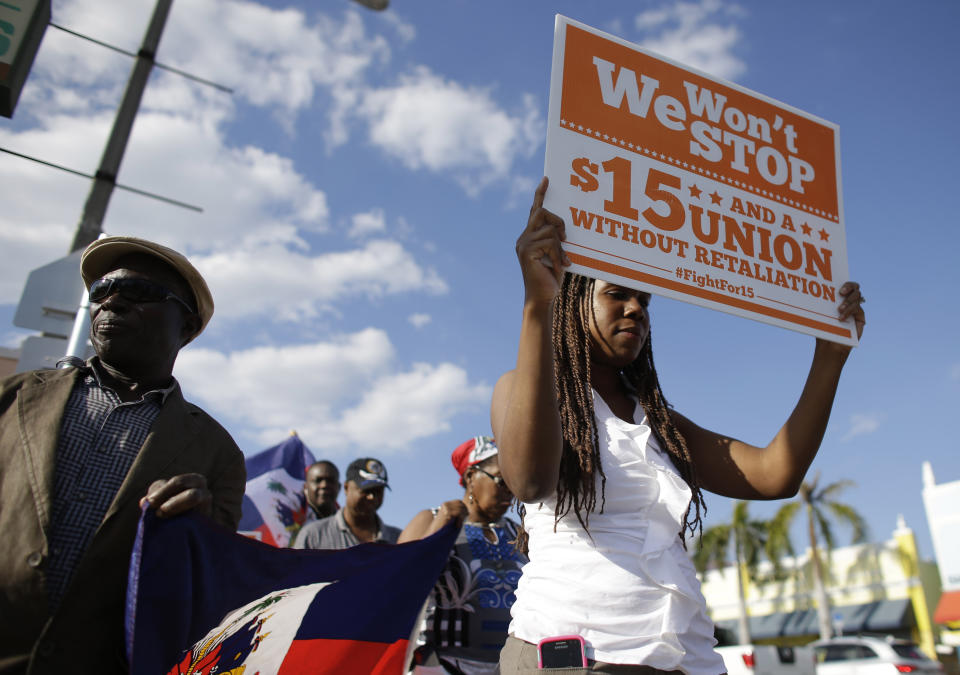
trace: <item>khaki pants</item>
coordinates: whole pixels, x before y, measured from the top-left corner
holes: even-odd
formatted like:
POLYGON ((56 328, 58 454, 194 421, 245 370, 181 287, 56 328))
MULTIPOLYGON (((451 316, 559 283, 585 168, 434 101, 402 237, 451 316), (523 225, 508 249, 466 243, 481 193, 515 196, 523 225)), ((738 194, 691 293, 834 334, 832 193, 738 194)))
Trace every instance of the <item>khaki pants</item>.
POLYGON ((589 675, 593 673, 606 673, 620 675, 682 675, 681 671, 662 671, 648 666, 625 664, 613 664, 588 660, 587 668, 579 667, 571 667, 539 669, 537 665, 538 660, 536 646, 509 635, 500 655, 500 669, 501 675, 537 675, 543 673, 562 673, 572 675, 589 675))

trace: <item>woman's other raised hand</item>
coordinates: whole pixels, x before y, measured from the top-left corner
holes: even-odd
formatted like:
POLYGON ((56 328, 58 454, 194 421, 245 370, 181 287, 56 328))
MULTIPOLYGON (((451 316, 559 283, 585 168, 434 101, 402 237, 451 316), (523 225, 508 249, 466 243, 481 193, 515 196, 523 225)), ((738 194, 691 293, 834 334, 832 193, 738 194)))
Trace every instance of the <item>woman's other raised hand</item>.
POLYGON ((526 301, 552 302, 559 291, 566 268, 571 262, 561 248, 561 243, 565 238, 565 227, 563 219, 542 207, 549 180, 544 177, 536 189, 526 228, 517 240, 516 249, 524 280, 526 301))

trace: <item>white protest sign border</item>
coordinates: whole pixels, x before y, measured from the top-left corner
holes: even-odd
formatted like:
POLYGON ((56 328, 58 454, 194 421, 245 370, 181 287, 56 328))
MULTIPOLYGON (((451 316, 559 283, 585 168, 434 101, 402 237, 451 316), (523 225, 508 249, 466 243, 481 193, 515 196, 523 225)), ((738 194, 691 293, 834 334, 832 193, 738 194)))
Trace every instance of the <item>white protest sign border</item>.
POLYGON ((636 45, 557 14, 552 69, 545 166, 550 182, 544 206, 565 219, 567 240, 563 248, 572 262, 571 271, 846 344, 858 344, 853 320, 838 321, 839 287, 849 278, 840 179, 838 126, 768 97, 649 52, 636 45))

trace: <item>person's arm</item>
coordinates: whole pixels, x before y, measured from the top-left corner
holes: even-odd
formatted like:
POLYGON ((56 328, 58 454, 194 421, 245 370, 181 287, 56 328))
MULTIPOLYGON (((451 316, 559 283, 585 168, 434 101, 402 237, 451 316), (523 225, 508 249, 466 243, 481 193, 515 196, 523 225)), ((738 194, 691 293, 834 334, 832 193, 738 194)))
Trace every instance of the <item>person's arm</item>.
POLYGON ((501 472, 509 488, 521 501, 532 502, 544 499, 556 490, 563 445, 561 425, 554 387, 554 368, 552 338, 553 306, 569 261, 560 246, 565 236, 563 219, 542 208, 548 182, 545 177, 536 190, 527 225, 517 242, 516 249, 523 276, 525 295, 516 368, 500 377, 495 387, 491 407, 491 424, 499 450, 501 472))
MULTIPOLYGON (((777 499, 795 496, 820 446, 829 418, 842 369, 851 350, 849 347, 818 338, 811 367, 798 402, 786 422, 766 447, 758 447, 700 427, 674 410, 672 416, 691 453, 701 485, 711 492, 738 499, 777 499)), ((841 287, 840 294, 845 298, 839 309, 840 319, 854 318, 858 339, 862 334, 865 321, 859 285, 849 281, 841 287)))
POLYGON ((397 540, 398 544, 425 538, 435 533, 452 520, 456 521, 458 528, 467 516, 467 509, 461 500, 450 500, 442 504, 437 510, 435 515, 432 510, 424 510, 418 513, 402 531, 397 540))

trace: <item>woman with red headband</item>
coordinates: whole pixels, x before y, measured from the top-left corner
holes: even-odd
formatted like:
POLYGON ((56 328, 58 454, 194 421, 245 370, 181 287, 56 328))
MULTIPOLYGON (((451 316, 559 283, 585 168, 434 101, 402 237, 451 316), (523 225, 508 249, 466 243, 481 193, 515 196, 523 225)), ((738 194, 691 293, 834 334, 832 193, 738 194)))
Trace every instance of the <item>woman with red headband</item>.
POLYGON ((445 502, 437 508, 419 512, 401 534, 397 543, 427 537, 453 519, 464 521, 448 564, 432 592, 421 637, 424 643, 418 650, 416 662, 422 665, 414 672, 472 674, 496 673, 500 649, 506 639, 514 593, 526 557, 513 547, 519 524, 504 516, 514 499, 500 475, 498 449, 491 437, 479 436, 465 442, 454 450, 451 458, 464 490, 463 499, 445 502))

